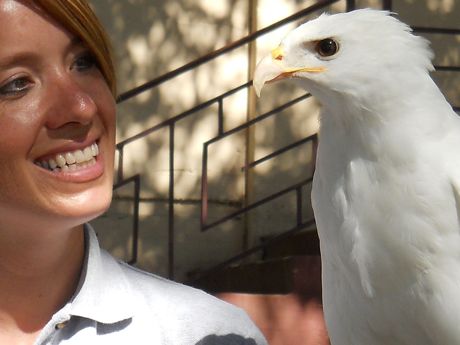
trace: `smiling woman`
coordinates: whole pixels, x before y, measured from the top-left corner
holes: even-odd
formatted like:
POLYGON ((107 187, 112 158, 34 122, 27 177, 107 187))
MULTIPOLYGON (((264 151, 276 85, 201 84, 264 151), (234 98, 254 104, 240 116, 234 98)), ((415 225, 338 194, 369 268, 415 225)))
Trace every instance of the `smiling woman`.
POLYGON ((208 339, 221 339, 227 335, 241 344, 265 344, 265 340, 244 313, 204 293, 137 270, 117 261, 99 247, 95 233, 86 222, 98 216, 108 208, 111 200, 115 129, 115 75, 108 42, 100 24, 85 0, 0 0, 0 152, 0 344, 157 344, 181 344, 210 343, 208 339))

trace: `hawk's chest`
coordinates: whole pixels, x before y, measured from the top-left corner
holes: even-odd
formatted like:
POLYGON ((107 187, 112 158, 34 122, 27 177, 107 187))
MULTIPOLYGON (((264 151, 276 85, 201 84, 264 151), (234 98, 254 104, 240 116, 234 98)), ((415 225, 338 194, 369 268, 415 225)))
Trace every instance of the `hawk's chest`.
POLYGON ((360 158, 338 161, 322 161, 319 156, 312 196, 323 258, 357 279, 367 295, 372 295, 376 289, 382 293, 406 288, 432 266, 433 259, 441 255, 451 233, 456 233, 458 227, 455 205, 449 196, 452 192, 449 183, 440 176, 433 175, 427 165, 420 164, 414 165, 408 164, 399 166, 380 161, 371 161, 360 158))

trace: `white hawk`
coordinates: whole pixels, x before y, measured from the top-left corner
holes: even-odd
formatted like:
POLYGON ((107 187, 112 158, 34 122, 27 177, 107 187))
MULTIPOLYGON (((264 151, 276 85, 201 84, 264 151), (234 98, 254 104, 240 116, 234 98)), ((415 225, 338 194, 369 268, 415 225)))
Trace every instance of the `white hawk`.
POLYGON ((426 40, 413 35, 409 27, 384 11, 365 9, 334 15, 323 15, 291 31, 276 49, 259 63, 255 74, 254 85, 258 94, 266 82, 289 78, 296 80, 322 103, 318 153, 312 193, 313 206, 320 240, 322 263, 323 304, 328 331, 333 345, 452 345, 460 343, 460 120, 430 77, 432 53, 426 40))

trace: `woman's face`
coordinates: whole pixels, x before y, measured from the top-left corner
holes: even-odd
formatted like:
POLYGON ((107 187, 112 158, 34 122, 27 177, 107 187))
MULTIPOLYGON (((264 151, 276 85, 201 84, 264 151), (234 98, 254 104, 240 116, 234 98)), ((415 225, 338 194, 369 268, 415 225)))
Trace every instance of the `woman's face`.
POLYGON ((88 49, 76 38, 37 10, 28 6, 29 1, 13 0, 0 0, 0 228, 6 226, 75 226, 91 219, 105 211, 111 201, 115 128, 115 104, 111 92, 88 49))

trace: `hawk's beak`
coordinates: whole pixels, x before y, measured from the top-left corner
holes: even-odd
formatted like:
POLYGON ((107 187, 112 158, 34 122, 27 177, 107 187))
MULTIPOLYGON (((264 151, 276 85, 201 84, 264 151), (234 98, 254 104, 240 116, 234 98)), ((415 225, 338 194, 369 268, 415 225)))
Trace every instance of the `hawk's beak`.
POLYGON ((325 71, 325 67, 320 66, 318 67, 300 67, 290 68, 284 65, 283 61, 284 55, 281 45, 273 50, 270 55, 268 55, 261 60, 256 67, 253 84, 256 94, 260 97, 261 90, 266 83, 272 82, 294 76, 295 73, 300 72, 304 72, 317 73, 325 71))

